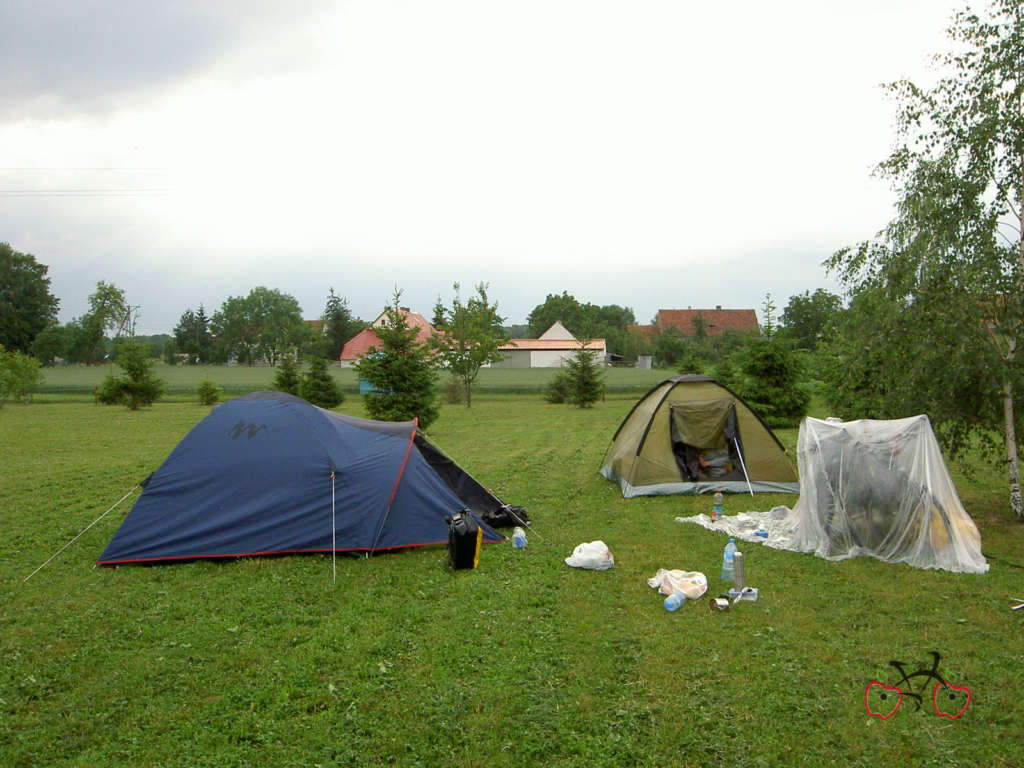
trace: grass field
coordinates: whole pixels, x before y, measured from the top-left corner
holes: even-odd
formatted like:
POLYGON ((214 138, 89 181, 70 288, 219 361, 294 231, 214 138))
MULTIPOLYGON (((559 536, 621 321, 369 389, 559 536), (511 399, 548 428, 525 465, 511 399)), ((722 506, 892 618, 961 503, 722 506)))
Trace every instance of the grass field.
MULTIPOLYGON (((271 389, 276 369, 265 366, 169 366, 161 363, 154 366, 156 375, 166 382, 168 392, 173 395, 194 393, 198 382, 203 379, 211 380, 229 394, 237 394, 264 389, 271 389)), ((474 387, 474 392, 490 393, 539 393, 558 369, 486 369, 481 370, 474 387)), ((90 394, 112 370, 120 375, 120 369, 110 365, 90 366, 75 365, 44 369, 45 382, 40 391, 44 394, 90 394)), ((605 386, 609 393, 634 393, 639 395, 660 381, 675 374, 665 370, 640 370, 632 368, 608 368, 605 373, 605 386)), ((346 392, 357 393, 358 382, 354 369, 332 366, 329 370, 346 392)))
MULTIPOLYGON (((2 535, 0 539, 0 766, 791 766, 1007 766, 1024 764, 1022 613, 1010 612, 1011 598, 1024 597, 1024 526, 1009 521, 1002 475, 987 469, 957 480, 962 499, 981 529, 992 570, 983 576, 924 571, 863 558, 834 564, 811 556, 746 546, 748 582, 761 589, 761 599, 720 614, 709 611, 706 598, 668 614, 645 581, 660 567, 705 571, 716 594, 724 537, 673 518, 707 510, 711 499, 672 497, 627 500, 596 472, 608 440, 635 397, 612 396, 589 411, 549 405, 536 396, 479 395, 472 409, 447 405, 431 431, 432 440, 506 501, 526 506, 535 524, 526 550, 488 544, 475 571, 451 572, 443 547, 339 562, 337 584, 332 583, 329 556, 286 557, 145 567, 95 568, 91 566, 129 508, 127 501, 25 584, 22 580, 155 468, 208 409, 181 400, 134 412, 49 393, 32 406, 6 405, 0 412, 2 535), (918 712, 909 700, 889 721, 870 718, 864 708, 865 687, 892 658, 923 666, 937 650, 948 678, 971 689, 974 700, 960 719, 939 718, 928 700, 918 712), (572 570, 562 562, 577 543, 604 539, 617 559, 614 569, 602 573, 572 570)), ((795 496, 726 497, 726 513, 795 503, 795 496)), ((351 396, 339 410, 361 414, 360 400, 351 396)), ((792 448, 796 430, 779 433, 792 448)))

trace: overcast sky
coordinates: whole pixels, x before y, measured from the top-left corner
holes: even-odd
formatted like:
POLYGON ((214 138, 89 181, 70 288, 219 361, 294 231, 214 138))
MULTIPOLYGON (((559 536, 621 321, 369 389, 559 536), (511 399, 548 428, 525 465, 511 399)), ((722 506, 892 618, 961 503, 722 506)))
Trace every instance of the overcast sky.
POLYGON ((263 0, 0 0, 0 239, 47 265, 63 322, 81 315, 98 280, 114 282, 140 310, 139 333, 170 332, 184 310, 203 304, 211 315, 227 299, 263 285, 294 295, 307 318, 319 317, 330 286, 364 319, 374 318, 398 287, 404 304, 429 316, 438 296, 450 301, 453 281, 462 282, 464 297, 483 280, 509 323, 521 323, 546 294, 567 291, 582 301, 629 306, 644 323, 662 307, 759 307, 769 291, 781 311, 791 295, 820 287, 840 291, 820 265, 833 251, 875 234, 892 215, 893 193, 870 172, 893 146, 893 108, 879 84, 905 77, 928 83, 930 55, 948 48, 943 31, 958 3, 941 0, 788 0, 711 3, 688 0, 296 0, 286 3, 263 0))

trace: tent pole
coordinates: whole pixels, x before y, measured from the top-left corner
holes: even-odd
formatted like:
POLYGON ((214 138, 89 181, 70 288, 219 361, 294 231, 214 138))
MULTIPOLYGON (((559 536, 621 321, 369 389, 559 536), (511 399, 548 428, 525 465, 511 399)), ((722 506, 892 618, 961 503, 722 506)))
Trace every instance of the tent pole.
POLYGON ((27 582, 28 580, 77 540, 87 531, 97 523, 110 512, 118 506, 136 490, 140 487, 137 483, 133 488, 128 491, 123 497, 84 529, 70 541, 48 559, 24 579, 23 583, 27 582))
POLYGON ((747 472, 741 449, 737 440, 734 436, 733 439, 737 452, 749 490, 752 497, 754 496, 754 492, 752 488, 748 473, 747 472))
POLYGON ((331 474, 332 486, 332 580, 336 585, 336 532, 335 509, 335 473, 333 470, 331 474))
POLYGON ((376 547, 387 521, 391 507, 396 497, 400 483, 403 477, 411 452, 418 429, 418 417, 413 417, 413 427, 401 466, 399 470, 389 499, 376 534, 371 547, 367 554, 367 559, 376 552, 376 547))

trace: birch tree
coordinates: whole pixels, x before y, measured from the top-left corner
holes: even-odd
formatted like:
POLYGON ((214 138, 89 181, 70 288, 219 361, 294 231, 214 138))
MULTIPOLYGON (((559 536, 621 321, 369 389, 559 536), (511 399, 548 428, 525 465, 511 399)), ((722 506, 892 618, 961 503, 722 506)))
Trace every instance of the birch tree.
MULTIPOLYGON (((1024 386, 1019 348, 1024 338, 1024 243, 1021 238, 1024 164, 1024 0, 993 0, 982 15, 966 9, 956 14, 949 29, 950 52, 934 57, 939 80, 927 89, 905 80, 887 85, 897 104, 897 137, 893 152, 877 170, 892 182, 899 199, 895 218, 876 238, 838 252, 825 264, 844 281, 854 299, 850 312, 884 301, 886 311, 870 323, 846 322, 844 328, 871 328, 862 341, 892 369, 880 373, 879 380, 887 406, 926 410, 952 453, 999 433, 1008 474, 1010 508, 1017 518, 1024 517, 1016 435, 1022 423, 1015 402, 1024 386)), ((857 354, 849 338, 837 345, 857 354)))

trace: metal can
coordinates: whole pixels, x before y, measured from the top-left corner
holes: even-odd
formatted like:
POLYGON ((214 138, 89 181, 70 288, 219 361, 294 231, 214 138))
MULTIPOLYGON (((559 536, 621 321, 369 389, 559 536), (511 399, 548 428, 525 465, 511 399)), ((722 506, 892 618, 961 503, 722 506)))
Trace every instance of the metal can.
POLYGON ((734 589, 741 590, 746 586, 745 581, 745 570, 743 553, 738 551, 733 555, 734 575, 734 589))
POLYGON ((729 609, 730 603, 727 595, 720 595, 718 598, 709 598, 709 607, 712 612, 717 611, 725 611, 729 609))

